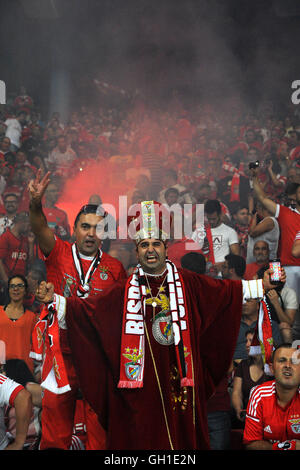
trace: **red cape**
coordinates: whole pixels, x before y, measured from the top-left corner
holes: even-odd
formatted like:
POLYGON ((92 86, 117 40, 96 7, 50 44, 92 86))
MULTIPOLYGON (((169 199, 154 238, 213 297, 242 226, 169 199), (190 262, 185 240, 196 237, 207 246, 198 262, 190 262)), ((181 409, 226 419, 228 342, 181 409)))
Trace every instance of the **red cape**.
POLYGON ((150 319, 147 327, 150 335, 169 429, 168 433, 159 389, 149 349, 145 348, 145 370, 144 385, 142 389, 118 389, 121 348, 122 321, 125 281, 117 283, 103 295, 84 300, 71 298, 67 300, 67 316, 68 335, 75 367, 83 394, 97 414, 102 425, 107 432, 107 448, 133 450, 144 449, 155 450, 170 449, 170 439, 174 449, 209 449, 209 443, 206 412, 207 399, 213 394, 216 387, 228 371, 233 356, 240 325, 242 301, 242 286, 240 281, 217 280, 181 269, 186 293, 194 368, 195 388, 188 387, 188 405, 185 411, 181 411, 181 403, 174 401, 174 396, 180 396, 170 378, 170 365, 173 360, 174 346, 162 346, 153 339, 150 319), (195 427, 193 423, 193 401, 195 413, 195 427))

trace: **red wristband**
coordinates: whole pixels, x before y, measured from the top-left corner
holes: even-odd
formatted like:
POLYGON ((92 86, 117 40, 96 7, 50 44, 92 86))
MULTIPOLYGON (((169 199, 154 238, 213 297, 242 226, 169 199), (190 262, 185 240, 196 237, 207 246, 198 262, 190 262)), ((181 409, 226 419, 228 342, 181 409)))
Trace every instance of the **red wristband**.
POLYGON ((296 450, 296 441, 294 440, 286 440, 288 441, 278 442, 274 443, 273 446, 273 450, 296 450))

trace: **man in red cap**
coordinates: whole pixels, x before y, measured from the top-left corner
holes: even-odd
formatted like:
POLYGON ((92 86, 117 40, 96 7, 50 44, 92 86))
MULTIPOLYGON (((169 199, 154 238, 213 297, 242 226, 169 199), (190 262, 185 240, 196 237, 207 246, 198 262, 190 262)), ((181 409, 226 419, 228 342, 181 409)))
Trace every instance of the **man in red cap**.
MULTIPOLYGON (((263 282, 217 280, 185 270, 177 270, 174 264, 167 259, 168 224, 164 221, 169 216, 156 201, 143 201, 129 218, 128 234, 135 241, 138 263, 136 270, 127 280, 117 283, 103 295, 85 300, 72 298, 67 300, 55 294, 52 284, 40 285, 37 295, 43 302, 52 302, 46 309, 47 314, 56 319, 60 327, 67 330, 73 359, 83 394, 98 415, 100 421, 107 433, 107 449, 131 450, 208 449, 209 443, 206 410, 206 403, 230 366, 239 330, 243 296, 263 297, 263 282)), ((58 349, 51 357, 59 363, 60 357, 58 349)), ((264 287, 268 287, 268 275, 264 280, 264 287)))

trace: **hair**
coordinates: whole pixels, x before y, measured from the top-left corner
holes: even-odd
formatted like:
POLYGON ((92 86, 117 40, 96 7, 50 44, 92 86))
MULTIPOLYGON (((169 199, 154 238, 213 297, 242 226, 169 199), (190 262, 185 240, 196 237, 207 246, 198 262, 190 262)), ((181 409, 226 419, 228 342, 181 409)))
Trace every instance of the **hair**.
POLYGON ((181 258, 181 267, 197 273, 200 274, 204 274, 206 271, 206 262, 205 257, 201 253, 195 252, 191 252, 186 254, 181 258))
POLYGON ((9 277, 8 282, 7 280, 8 297, 8 301, 7 299, 4 306, 4 310, 6 310, 7 306, 11 300, 9 293, 9 287, 12 280, 16 278, 21 278, 24 283, 25 287, 25 291, 27 294, 28 290, 28 283, 26 278, 24 275, 16 273, 9 277))
POLYGON ((15 197, 18 201, 19 197, 16 193, 11 192, 10 194, 9 192, 3 195, 2 196, 3 201, 5 202, 6 198, 9 197, 13 196, 14 197, 15 197))
POLYGON ((178 196, 179 196, 179 192, 177 188, 171 188, 173 187, 169 188, 166 191, 164 196, 165 196, 166 199, 166 195, 167 197, 170 193, 174 193, 178 196))
POLYGON ((278 343, 280 344, 276 345, 274 349, 273 349, 271 361, 273 363, 276 351, 279 349, 284 348, 289 348, 287 349, 293 348, 293 347, 292 343, 286 342, 282 342, 284 343, 278 343))
POLYGON ((247 337, 248 334, 250 334, 254 335, 255 333, 255 329, 250 329, 252 328, 248 329, 245 333, 245 337, 247 337))
POLYGON ((245 204, 239 203, 241 202, 233 201, 235 202, 231 203, 230 207, 232 215, 236 215, 240 210, 247 209, 249 212, 249 208, 245 202, 245 204))
POLYGON ((300 184, 298 183, 290 183, 286 186, 285 193, 287 195, 291 195, 295 194, 297 190, 300 186, 300 184))
POLYGON ((26 292, 28 288, 28 283, 26 277, 22 274, 14 273, 16 274, 11 275, 8 280, 7 283, 8 290, 12 279, 18 278, 22 279, 23 283, 24 281, 26 292))
POLYGON ((225 260, 229 263, 228 264, 229 269, 234 269, 236 274, 240 277, 243 277, 244 274, 246 269, 246 262, 244 258, 242 256, 233 254, 229 254, 225 256, 225 260))
POLYGON ((33 267, 28 270, 28 275, 30 272, 33 278, 34 279, 40 282, 45 281, 46 281, 47 277, 45 272, 41 269, 35 268, 37 267, 33 267))
POLYGON ((215 212, 219 213, 220 215, 222 210, 220 202, 216 199, 209 199, 205 204, 204 209, 206 213, 211 214, 215 212))
POLYGON ((86 204, 81 208, 76 217, 74 222, 74 226, 76 227, 78 222, 81 215, 82 214, 96 214, 100 216, 105 217, 106 213, 105 213, 104 209, 95 204, 86 204))
POLYGON ((169 169, 165 171, 164 176, 168 176, 174 179, 175 180, 177 180, 177 173, 176 171, 172 169, 169 169))

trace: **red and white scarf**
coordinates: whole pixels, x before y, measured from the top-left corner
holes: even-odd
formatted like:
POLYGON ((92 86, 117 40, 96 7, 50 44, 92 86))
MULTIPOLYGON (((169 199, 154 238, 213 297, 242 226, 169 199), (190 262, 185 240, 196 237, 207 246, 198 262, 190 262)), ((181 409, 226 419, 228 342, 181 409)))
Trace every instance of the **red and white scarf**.
POLYGON ((96 254, 91 263, 86 275, 84 274, 80 258, 80 254, 78 251, 76 243, 73 243, 72 248, 72 254, 75 267, 77 271, 79 277, 80 283, 77 290, 77 296, 81 298, 87 298, 89 294, 90 288, 89 283, 98 265, 100 264, 102 256, 102 251, 99 249, 96 254))
POLYGON ((58 318, 57 313, 57 307, 54 302, 50 307, 45 304, 38 321, 35 326, 32 336, 32 348, 29 356, 39 361, 43 360, 42 371, 42 376, 41 387, 42 387, 56 394, 61 394, 71 390, 60 346, 58 318))
POLYGON ((272 361, 272 354, 274 347, 273 343, 272 324, 271 316, 265 297, 260 301, 260 306, 258 318, 256 325, 254 336, 251 343, 249 355, 257 355, 261 354, 263 358, 264 366, 264 370, 266 374, 271 375, 270 365, 272 361))
MULTIPOLYGON (((58 307, 54 302, 51 307, 47 306, 44 307, 35 326, 32 336, 32 349, 30 353, 30 357, 43 362, 42 371, 42 381, 41 386, 57 394, 61 394, 71 390, 68 379, 60 346, 59 333, 59 328, 57 314, 58 307)), ((98 250, 85 276, 84 275, 77 247, 75 243, 72 246, 72 253, 75 266, 79 276, 80 284, 77 290, 77 296, 81 298, 87 298, 90 290, 89 283, 91 278, 97 267, 101 261, 102 251, 98 250)))
MULTIPOLYGON (((122 332, 121 346, 120 379, 118 385, 119 388, 143 388, 145 352, 145 337, 144 322, 146 318, 146 286, 140 282, 145 276, 140 264, 138 270, 127 280, 124 304, 122 332)), ((169 290, 169 298, 175 347, 178 367, 181 379, 181 386, 194 386, 192 360, 188 315, 184 287, 182 279, 173 263, 167 260, 167 282, 169 290)))
POLYGON ((231 182, 231 191, 230 200, 231 202, 236 201, 240 201, 239 187, 240 181, 240 176, 245 176, 245 174, 243 170, 243 164, 240 164, 239 170, 231 164, 227 162, 224 162, 222 166, 223 169, 227 172, 233 173, 233 176, 231 182))

